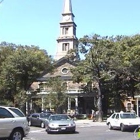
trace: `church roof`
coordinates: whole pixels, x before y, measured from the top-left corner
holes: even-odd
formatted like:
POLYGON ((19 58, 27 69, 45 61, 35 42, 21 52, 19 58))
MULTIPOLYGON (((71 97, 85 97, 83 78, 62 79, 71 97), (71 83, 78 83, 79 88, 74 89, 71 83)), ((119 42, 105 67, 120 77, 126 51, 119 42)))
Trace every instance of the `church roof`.
POLYGON ((76 62, 71 60, 70 59, 66 57, 63 57, 59 59, 60 60, 55 61, 54 66, 57 67, 67 62, 68 63, 72 65, 76 66, 76 62))
MULTIPOLYGON (((56 69, 61 66, 62 66, 67 63, 68 64, 75 66, 76 66, 76 63, 74 61, 70 61, 67 57, 62 57, 62 58, 54 62, 54 68, 56 69)), ((39 78, 37 78, 37 81, 45 81, 52 77, 57 77, 58 75, 54 75, 53 71, 52 74, 50 71, 50 73, 46 71, 45 70, 39 78)), ((58 76, 63 80, 72 80, 72 76, 68 75, 60 75, 58 76)))

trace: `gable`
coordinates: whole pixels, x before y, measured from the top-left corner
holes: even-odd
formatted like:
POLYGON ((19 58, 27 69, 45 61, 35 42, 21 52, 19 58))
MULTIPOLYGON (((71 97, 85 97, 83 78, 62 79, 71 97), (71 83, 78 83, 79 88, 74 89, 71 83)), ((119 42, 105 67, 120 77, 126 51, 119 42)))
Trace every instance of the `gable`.
POLYGON ((43 73, 45 74, 41 76, 43 77, 38 78, 39 81, 44 81, 51 77, 55 77, 60 76, 62 79, 67 80, 72 78, 72 74, 70 70, 70 69, 75 67, 76 66, 66 61, 63 61, 63 64, 61 60, 61 63, 60 63, 56 65, 54 65, 55 67, 54 71, 50 73, 43 73))

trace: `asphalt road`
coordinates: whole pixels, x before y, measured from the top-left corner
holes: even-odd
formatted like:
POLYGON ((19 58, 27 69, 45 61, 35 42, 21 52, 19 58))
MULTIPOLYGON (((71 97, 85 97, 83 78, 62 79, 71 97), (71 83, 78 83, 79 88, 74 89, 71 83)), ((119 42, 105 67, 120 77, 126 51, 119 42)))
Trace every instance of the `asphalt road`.
POLYGON ((135 140, 134 135, 133 137, 133 132, 122 132, 119 130, 109 130, 107 126, 93 126, 89 127, 78 127, 76 131, 76 133, 72 134, 67 133, 59 134, 47 134, 47 132, 45 130, 38 127, 31 127, 31 130, 26 140, 30 139, 31 140, 135 140))

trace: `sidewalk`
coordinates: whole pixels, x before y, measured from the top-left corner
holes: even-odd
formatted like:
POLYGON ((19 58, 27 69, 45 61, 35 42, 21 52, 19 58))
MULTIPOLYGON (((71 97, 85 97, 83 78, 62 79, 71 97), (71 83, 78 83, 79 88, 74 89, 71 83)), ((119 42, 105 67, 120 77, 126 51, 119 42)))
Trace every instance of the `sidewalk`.
POLYGON ((106 126, 106 121, 100 122, 93 122, 93 120, 83 119, 85 120, 81 119, 83 120, 75 120, 76 126, 79 127, 83 127, 96 126, 106 126))

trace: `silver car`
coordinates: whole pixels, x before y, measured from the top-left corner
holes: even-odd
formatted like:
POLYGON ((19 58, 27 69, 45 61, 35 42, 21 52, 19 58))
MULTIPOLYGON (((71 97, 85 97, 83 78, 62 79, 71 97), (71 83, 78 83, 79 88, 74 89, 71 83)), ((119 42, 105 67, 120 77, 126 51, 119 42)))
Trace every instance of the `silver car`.
POLYGON ((46 130, 48 134, 52 132, 70 132, 75 133, 76 127, 76 125, 73 119, 68 116, 69 115, 63 114, 53 114, 55 115, 50 115, 50 116, 47 123, 46 128, 46 130))
POLYGON ((46 126, 46 122, 51 114, 49 113, 35 113, 31 114, 28 118, 28 122, 29 126, 39 126, 43 128, 46 126))
POLYGON ((11 140, 22 140, 22 138, 26 136, 29 132, 30 129, 28 125, 27 118, 25 116, 22 111, 17 108, 11 107, 0 106, 0 139, 3 138, 9 138, 11 140))

